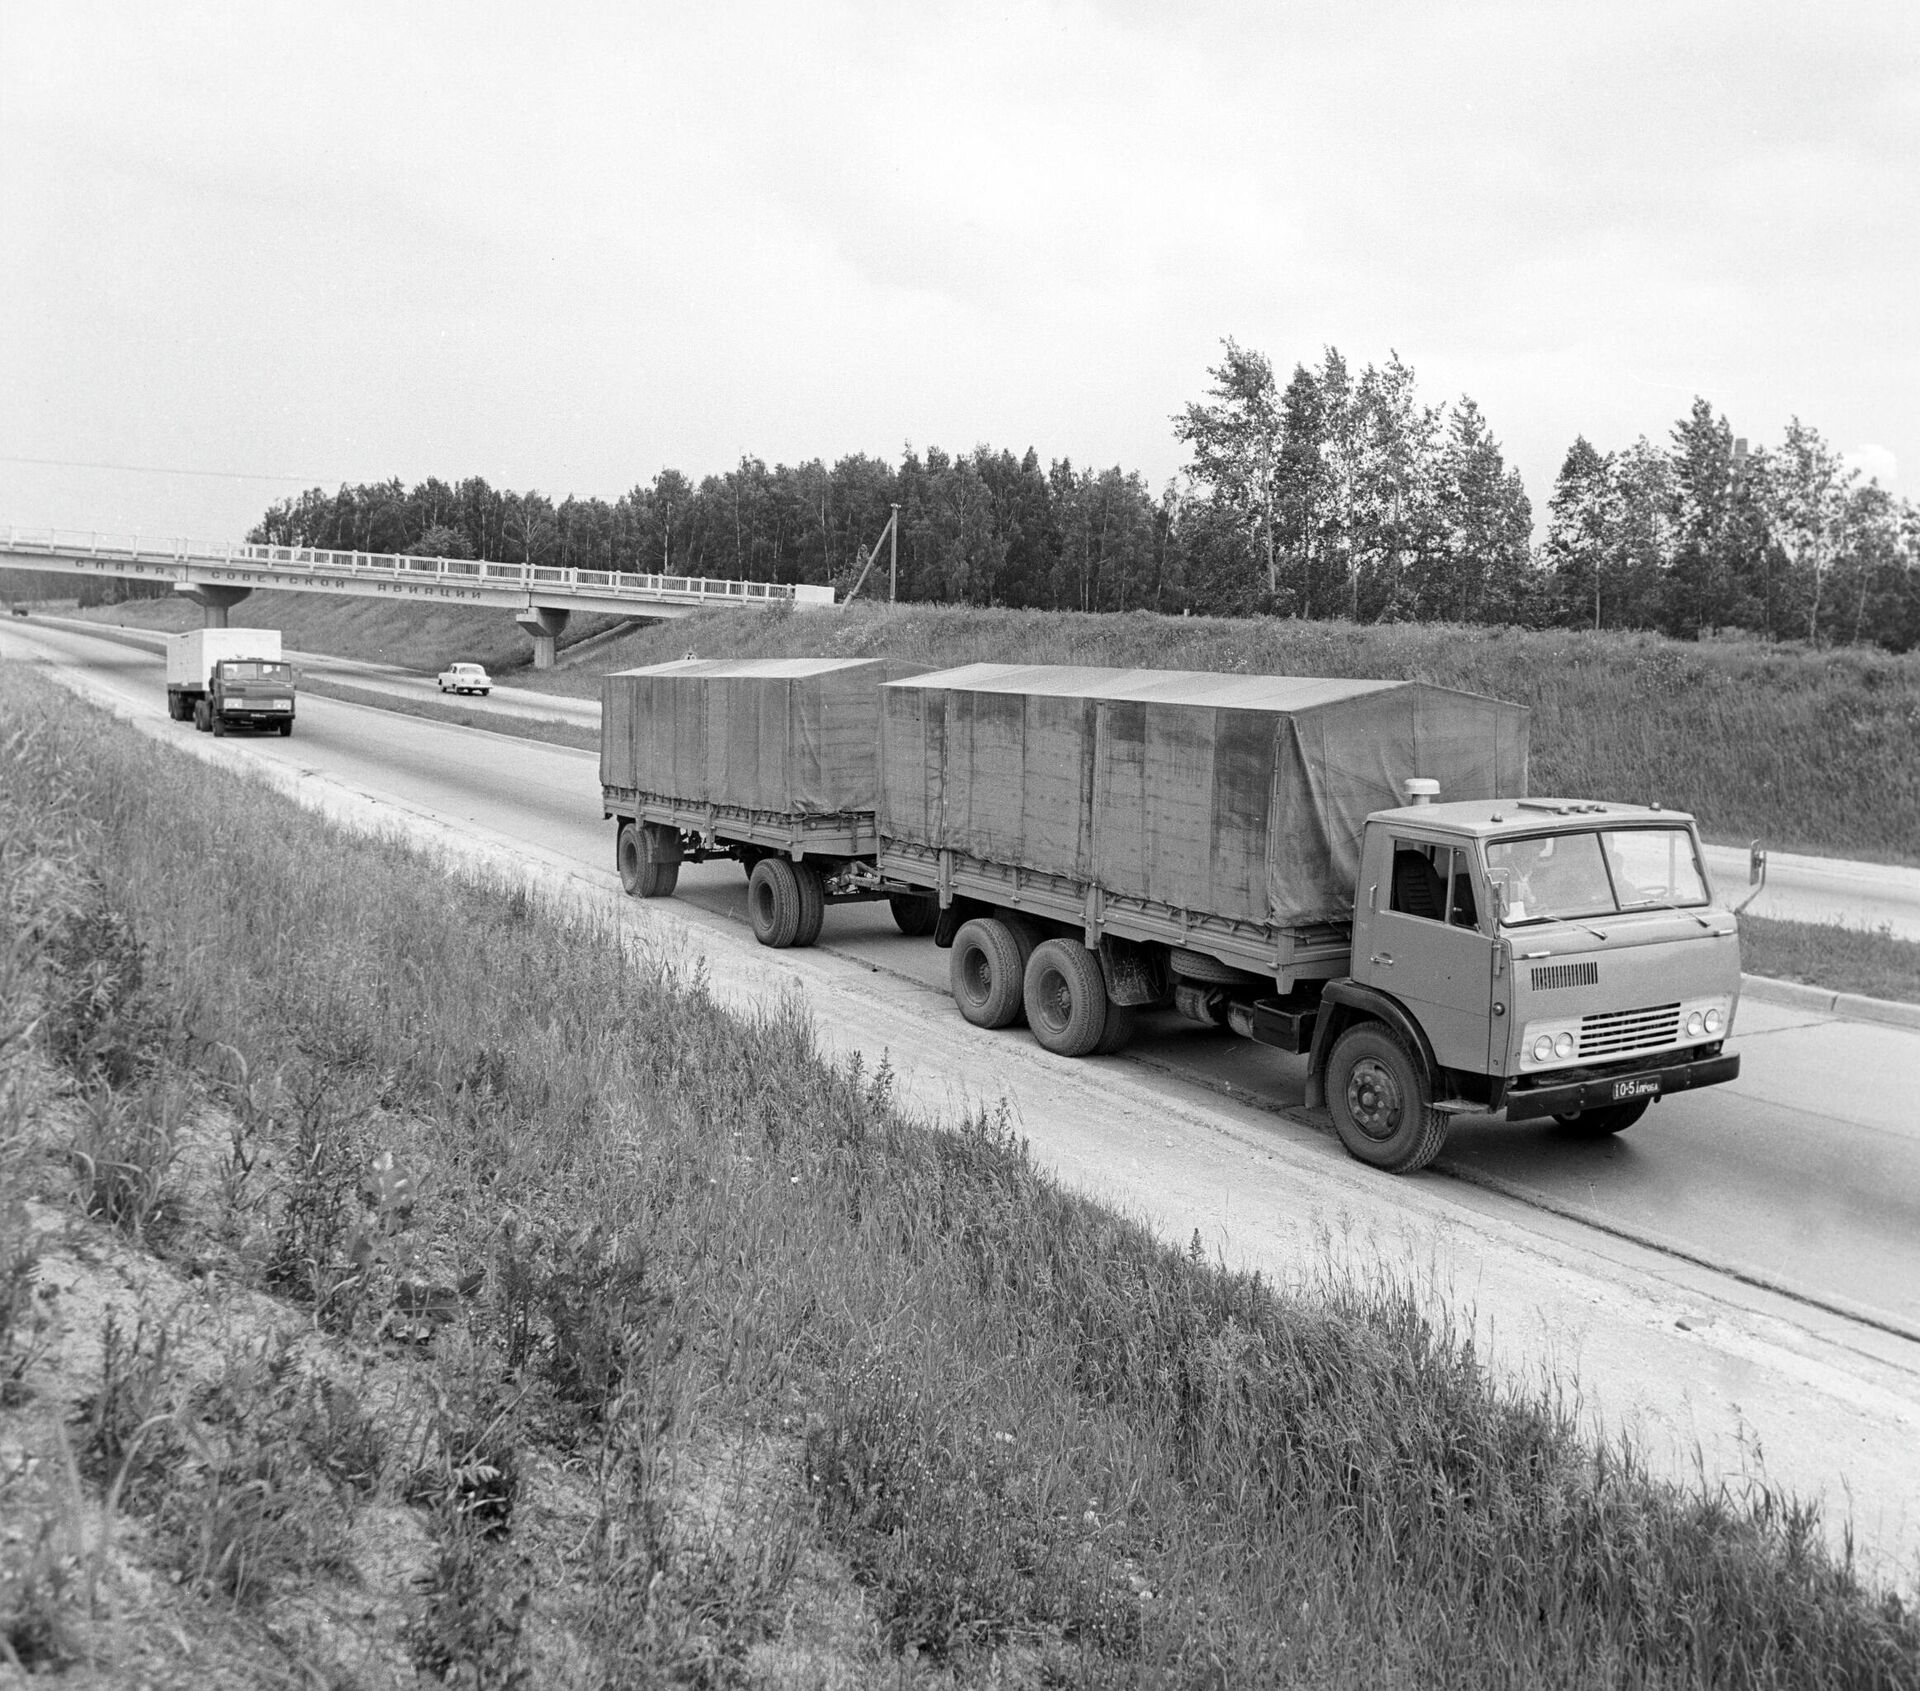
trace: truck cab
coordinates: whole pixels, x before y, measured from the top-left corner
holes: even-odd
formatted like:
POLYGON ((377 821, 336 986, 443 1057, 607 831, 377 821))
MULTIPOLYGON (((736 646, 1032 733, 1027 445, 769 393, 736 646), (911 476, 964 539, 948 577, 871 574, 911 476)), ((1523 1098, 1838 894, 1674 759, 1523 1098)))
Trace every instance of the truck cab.
POLYGON ((1454 1113, 1504 1111, 1510 1121, 1552 1116, 1577 1132, 1612 1133, 1631 1125, 1662 1095, 1734 1079, 1739 1059, 1723 1051, 1740 995, 1739 945, 1735 917, 1713 894, 1691 815, 1635 805, 1544 799, 1412 804, 1368 817, 1362 846, 1349 977, 1326 986, 1314 1031, 1308 1102, 1325 1103, 1348 1150, 1376 1166, 1404 1171, 1431 1160, 1454 1113))
POLYGON ((283 736, 292 734, 295 711, 295 682, 292 667, 288 662, 258 658, 238 658, 218 660, 211 669, 204 709, 205 726, 218 736, 237 728, 277 733, 283 736))

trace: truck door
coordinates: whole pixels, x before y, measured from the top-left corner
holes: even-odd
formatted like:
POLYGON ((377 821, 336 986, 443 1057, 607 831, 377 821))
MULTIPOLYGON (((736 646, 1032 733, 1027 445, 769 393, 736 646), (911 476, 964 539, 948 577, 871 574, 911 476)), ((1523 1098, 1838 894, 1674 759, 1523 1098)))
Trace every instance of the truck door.
POLYGON ((1493 940, 1482 928, 1481 898, 1473 874, 1473 855, 1466 847, 1407 837, 1392 839, 1391 871, 1376 891, 1368 954, 1370 979, 1412 1009, 1425 1029, 1439 1064, 1476 1073, 1489 1073, 1493 940))

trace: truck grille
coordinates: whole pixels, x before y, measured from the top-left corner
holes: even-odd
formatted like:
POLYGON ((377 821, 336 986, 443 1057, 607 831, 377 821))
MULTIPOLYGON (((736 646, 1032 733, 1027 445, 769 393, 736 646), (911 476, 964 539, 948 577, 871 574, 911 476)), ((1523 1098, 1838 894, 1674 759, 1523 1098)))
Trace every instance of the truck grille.
POLYGON ((1596 985, 1598 981, 1598 962, 1590 960, 1581 962, 1536 966, 1531 972, 1531 985, 1536 991, 1585 985, 1596 985))
POLYGON ((1679 1007, 1678 1003, 1627 1011, 1601 1013, 1583 1018, 1580 1030, 1579 1057, 1585 1061, 1675 1045, 1679 1037, 1679 1007))

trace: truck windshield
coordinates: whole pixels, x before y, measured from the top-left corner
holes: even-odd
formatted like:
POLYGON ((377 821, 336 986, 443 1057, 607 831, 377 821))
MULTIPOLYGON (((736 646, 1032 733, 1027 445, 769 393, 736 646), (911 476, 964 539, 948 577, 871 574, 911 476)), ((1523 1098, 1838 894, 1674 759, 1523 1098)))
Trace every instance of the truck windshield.
POLYGON ((1526 836, 1489 842, 1485 850, 1490 881, 1504 890, 1509 925, 1605 915, 1639 909, 1698 906, 1709 902, 1706 885, 1689 830, 1671 827, 1639 827, 1526 836))
POLYGON ((222 674, 228 681, 266 681, 284 684, 290 679, 290 666, 283 663, 240 660, 228 660, 222 664, 222 674))

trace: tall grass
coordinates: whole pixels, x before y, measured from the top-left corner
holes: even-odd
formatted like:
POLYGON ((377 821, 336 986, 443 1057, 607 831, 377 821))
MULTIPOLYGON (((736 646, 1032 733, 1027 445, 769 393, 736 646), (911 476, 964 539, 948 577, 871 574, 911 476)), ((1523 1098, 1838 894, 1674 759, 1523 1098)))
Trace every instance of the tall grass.
MULTIPOLYGON (((723 1684, 783 1621, 802 1537, 823 1534, 863 1584, 903 1678, 928 1659, 971 1681, 1108 1684, 1920 1686, 1920 1620, 1829 1553, 1815 1517, 1786 1497, 1653 1483, 1624 1448, 1590 1449, 1557 1399, 1497 1388, 1450 1317, 1406 1288, 1333 1273, 1292 1287, 1228 1273, 1057 1187, 990 1117, 934 1132, 895 1108, 888 1075, 822 1061, 797 1011, 743 1020, 687 980, 635 956, 620 925, 565 917, 505 888, 445 880, 404 849, 342 835, 274 794, 152 752, 88 712, 60 743, 61 772, 157 980, 190 997, 190 1037, 210 1066, 286 1073, 358 1135, 366 1251, 344 1223, 307 1238, 315 1274, 373 1272, 381 1252, 476 1293, 433 1346, 458 1357, 408 1491, 441 1522, 439 1562, 412 1648, 428 1672, 479 1661, 511 1683, 544 1627, 572 1630, 582 1653, 549 1663, 542 1684, 677 1674, 723 1684), (591 1530, 543 1518, 514 1461, 531 1444, 603 1478, 591 1530), (675 1523, 674 1477, 719 1448, 759 1475, 723 1493, 704 1534, 675 1523), (532 1560, 503 1585, 511 1549, 532 1560)), ((46 708, 0 671, 0 708, 28 717, 46 708)), ((0 785, 30 790, 39 771, 0 754, 0 785)))

